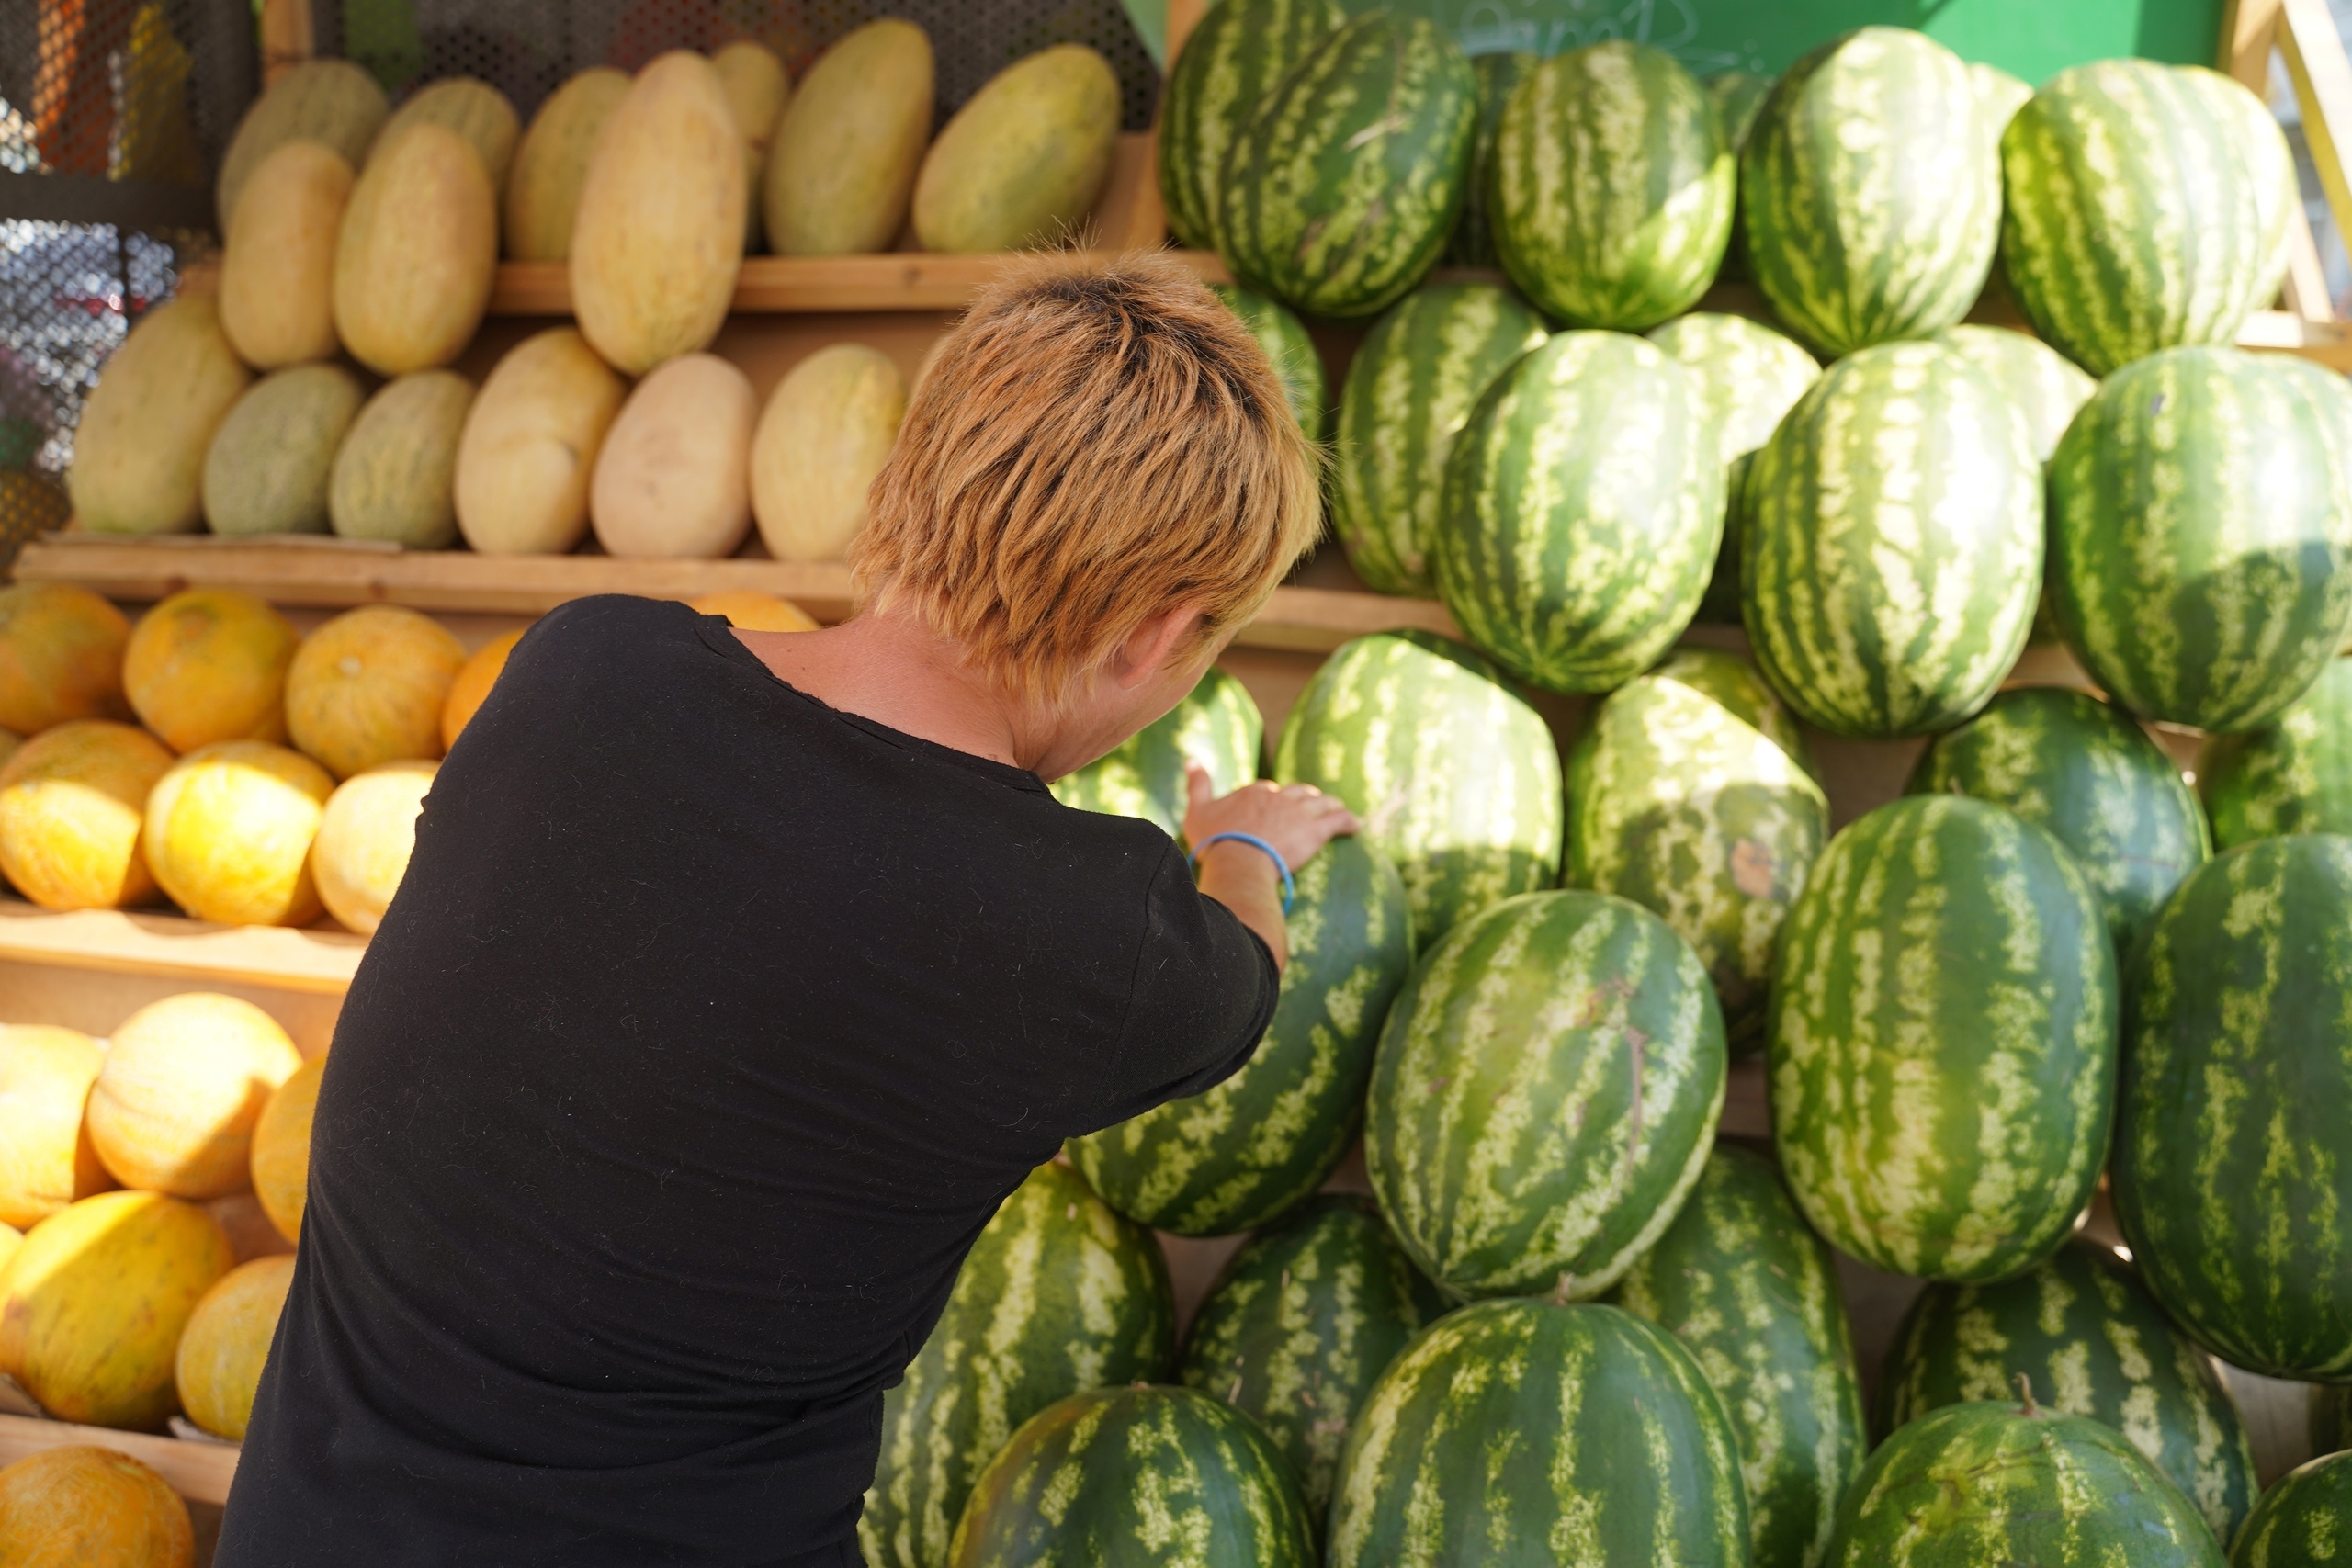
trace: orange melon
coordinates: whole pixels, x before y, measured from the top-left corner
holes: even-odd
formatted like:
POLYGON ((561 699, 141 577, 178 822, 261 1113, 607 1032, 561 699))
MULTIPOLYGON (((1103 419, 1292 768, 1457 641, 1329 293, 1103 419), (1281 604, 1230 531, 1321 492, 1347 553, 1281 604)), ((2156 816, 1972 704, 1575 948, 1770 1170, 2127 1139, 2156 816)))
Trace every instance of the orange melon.
POLYGON ((130 624, 119 610, 99 595, 72 585, 49 582, 20 582, 0 587, 0 728, 26 736, 70 719, 130 716, 123 696, 120 669, 130 624))
POLYGON ((175 1381, 181 1403, 189 1421, 214 1436, 241 1441, 245 1436, 258 1384, 294 1274, 294 1256, 279 1255, 242 1263, 218 1280, 198 1303, 185 1329, 175 1355, 175 1381))
POLYGON ((142 729, 107 720, 75 720, 47 729, 19 750, 0 771, 0 871, 31 901, 48 909, 124 908, 152 898, 156 889, 141 845, 145 804, 153 786, 174 765, 170 750, 142 729))
POLYGON ((255 1195, 272 1224, 288 1242, 298 1242, 307 1201, 307 1178, 311 1132, 326 1057, 322 1055, 310 1058, 274 1092, 254 1128, 252 1148, 252 1179, 255 1195))
POLYGON ((441 733, 445 750, 451 746, 488 696, 511 653, 528 627, 500 635, 476 650, 461 668, 448 693, 441 717, 441 733))
POLYGON ((193 1568, 196 1546, 187 1504, 153 1469, 129 1455, 98 1446, 75 1445, 45 1450, 0 1470, 0 1561, 14 1568, 193 1568))
POLYGON ((287 618, 260 598, 233 590, 194 588, 173 594, 150 609, 130 634, 123 662, 123 681, 130 705, 144 725, 178 753, 230 739, 285 740, 284 695, 286 674, 300 637, 287 618))
POLYGON ((340 780, 386 761, 441 756, 440 718, 449 690, 466 658, 462 645, 444 626, 416 611, 391 605, 367 605, 325 623, 305 641, 291 661, 287 688, 288 728, 294 745, 323 764, 340 780))
POLYGON ((76 1031, 54 1026, 0 1025, 0 1224, 27 1228, 84 1198, 114 1186, 87 1135, 85 1123, 85 1102, 105 1057, 95 1041, 76 1031))
POLYGON ((201 748, 180 760, 150 794, 144 828, 147 861, 162 890, 193 918, 230 924, 300 925, 316 918, 321 908, 308 867, 308 852, 334 781, 317 763, 292 750, 261 741, 230 741, 201 748))
POLYGON ((291 1254, 296 1248, 279 1233, 253 1191, 243 1191, 207 1201, 202 1205, 229 1236, 236 1261, 241 1264, 260 1258, 291 1254))
POLYGON ((0 728, 0 765, 5 765, 25 743, 25 738, 15 731, 0 728))
POLYGON ((749 631, 796 632, 818 629, 820 624, 796 604, 777 596, 749 590, 729 590, 703 594, 685 602, 699 614, 721 615, 736 627, 749 631))
POLYGON ((251 1002, 217 993, 191 992, 166 998, 140 1010, 117 1028, 90 1092, 85 1118, 91 1141, 108 1171, 126 1186, 198 1201, 221 1196, 249 1185, 253 1131, 271 1094, 301 1066, 301 1056, 280 1024, 251 1002))
POLYGON ((427 760, 411 759, 381 763, 352 776, 329 799, 311 852, 313 879, 329 913, 348 929, 364 936, 375 933, 406 869, 414 845, 416 820, 439 764, 427 760))

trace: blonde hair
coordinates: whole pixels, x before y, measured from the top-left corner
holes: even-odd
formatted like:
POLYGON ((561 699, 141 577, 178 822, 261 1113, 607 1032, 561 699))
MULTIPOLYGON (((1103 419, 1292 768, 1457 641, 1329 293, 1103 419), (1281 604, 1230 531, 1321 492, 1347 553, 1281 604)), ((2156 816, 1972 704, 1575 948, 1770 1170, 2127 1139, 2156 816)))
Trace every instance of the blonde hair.
POLYGON ((1217 297, 1170 261, 1141 254, 1080 268, 1041 260, 1012 270, 986 290, 936 350, 886 464, 869 490, 867 520, 848 552, 858 597, 868 604, 905 606, 1013 692, 1055 702, 1150 618, 1182 604, 1203 612, 1200 642, 1252 618, 1313 539, 1319 522, 1317 455, 1300 432, 1265 354, 1217 297))

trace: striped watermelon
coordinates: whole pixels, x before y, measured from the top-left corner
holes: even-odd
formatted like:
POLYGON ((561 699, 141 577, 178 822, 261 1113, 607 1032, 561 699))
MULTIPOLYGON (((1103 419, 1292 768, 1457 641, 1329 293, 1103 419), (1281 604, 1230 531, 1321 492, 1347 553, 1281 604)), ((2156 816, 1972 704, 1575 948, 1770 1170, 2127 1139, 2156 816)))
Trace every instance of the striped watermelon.
POLYGON ((1726 1055, 1720 1010, 1698 955, 1657 917, 1622 897, 1575 891, 1521 895, 1462 923, 1423 958, 1390 1010, 1367 1099, 1365 1145, 1370 1180, 1400 1242, 1424 1272, 1461 1297, 1544 1293, 1583 1301, 1607 1291, 1671 1222, 1704 1163, 1725 1093, 1726 1055))
POLYGON ((1417 947, 1425 949, 1458 921, 1503 898, 1552 886, 1558 876, 1564 807, 1558 753, 1544 719, 1508 686, 1493 665, 1464 647, 1427 632, 1408 631, 1360 637, 1338 649, 1307 682, 1284 727, 1274 760, 1280 783, 1308 783, 1341 798, 1366 825, 1363 835, 1404 877, 1417 947))
POLYGON ((1221 175, 1216 226, 1218 253, 1238 279, 1309 315, 1350 320, 1375 314, 1419 283, 1436 262, 1461 210, 1476 119, 1476 78, 1457 44, 1425 17, 1374 11, 1324 38, 1278 83, 1235 136, 1221 175))
POLYGON ((1216 794, 1229 793, 1258 777, 1264 723, 1255 702, 1239 680, 1214 666, 1173 710, 1088 766, 1052 783, 1051 792, 1065 807, 1149 819, 1173 838, 1181 838, 1187 802, 1186 764, 1197 761, 1209 771, 1216 794))
POLYGON ((2096 897, 2071 857, 2051 835, 1997 807, 1965 797, 1933 795, 1903 798, 1868 814, 1833 838, 1785 924, 1767 1025, 1774 1141, 1791 1186, 1810 1222, 1840 1249, 1881 1269, 1951 1281, 2002 1279, 2050 1256, 2067 1236, 2098 1181, 2111 1118, 2117 1053, 2117 965, 2096 897))
POLYGON ((1326 384, 1323 366, 1317 347, 1299 319, 1281 304, 1238 285, 1212 283, 1209 287, 1250 332, 1274 368, 1292 412, 1309 441, 1320 442, 1324 434, 1326 384))
POLYGON ((2352 1455, 2336 1453, 2311 1461, 2280 1479, 2263 1495, 2229 1558, 2233 1568, 2313 1568, 2341 1559, 2352 1540, 2352 1455))
POLYGON ((1774 84, 1771 78, 1736 69, 1712 73, 1702 81, 1716 109, 1726 142, 1736 156, 1743 150, 1759 112, 1774 84))
POLYGON ((1775 84, 1739 159, 1741 218, 1750 265, 1763 294, 1796 336, 1826 357, 1940 330, 1963 317, 1983 288, 1998 240, 2002 206, 2000 166, 1965 62, 1921 32, 1874 25, 1845 35, 1802 58, 1775 84))
POLYGON ((2346 1129, 2352 1126, 2352 838, 2309 834, 2258 840, 2217 857, 2187 880, 2150 927, 2134 969, 2112 1176, 2118 1217, 2146 1284, 2177 1322, 2229 1362, 2267 1375, 2352 1383, 2352 1167, 2346 1129))
POLYGON ((1844 1498, 1826 1568, 2223 1568, 2222 1553, 2190 1502, 2119 1433, 2099 1422, 2040 1407, 1975 1402, 1947 1406, 1910 1423, 1879 1446, 1844 1498))
POLYGON ((1724 471, 1694 379, 1651 344, 1611 332, 1559 333, 1499 374, 1470 414, 1448 459, 1432 554, 1442 599, 1470 640, 1518 676, 1548 690, 1566 693, 1609 691, 1657 661, 1687 627, 1705 588, 1722 535, 1724 471))
POLYGON ((1832 733, 1857 739, 1891 739, 1943 729, 1981 707, 2013 664, 2032 622, 2043 551, 2041 473, 2024 419, 1991 379, 1955 352, 1933 344, 1901 343, 1863 351, 1833 366, 1798 401, 1758 455, 1746 484, 1741 569, 1744 619, 1758 664, 1801 716, 1832 733))
POLYGON ((2034 95, 2034 89, 2019 78, 1987 62, 1970 62, 1968 71, 1978 99, 1984 127, 1996 147, 2010 119, 2034 95))
POLYGON ((2312 1451, 2319 1456, 2352 1449, 2352 1386, 2312 1385, 2309 1391, 2308 1435, 2312 1451))
POLYGON ((2280 124, 2262 97, 2223 73, 2200 68, 2186 68, 2190 81, 2217 113, 2233 124, 2255 198, 2257 228, 2269 246, 2249 276, 2249 309, 2258 310, 2274 305, 2290 263, 2292 221, 2302 201, 2294 156, 2280 124))
POLYGON ((2119 954, 2129 954, 2134 939, 2178 883, 2206 859, 2211 850, 2203 813, 2177 768, 2132 719, 2086 694, 2055 688, 2021 688, 2000 693, 1976 716, 1935 739, 1917 761, 1905 792, 1968 795, 2001 806, 2052 835, 2071 852, 2099 900, 2119 954))
POLYGON ((1332 504, 1335 526, 1356 573, 1375 592, 1429 595, 1436 589, 1429 552, 1436 532, 1443 471, 1456 434, 1494 377, 1548 335, 1538 314, 1508 289, 1476 282, 1424 285, 1397 303, 1368 332, 1349 369, 1340 397, 1332 504))
POLYGON ((2280 714, 2311 686, 2342 644, 2352 606, 2352 390, 2340 376, 2302 361, 2219 347, 2185 347, 2143 358, 2110 376, 2069 428, 2050 464, 2050 605, 2069 646, 2111 698, 2139 715, 2222 732, 2256 728, 2280 714))
POLYGON ((1491 268, 1499 265, 1488 209, 1491 197, 1491 175, 1497 130, 1504 107, 1516 85, 1535 69, 1539 57, 1530 51, 1502 51, 1474 56, 1471 62, 1476 79, 1477 113, 1462 211, 1442 259, 1448 266, 1491 268))
POLYGON ((949 1560, 950 1537, 980 1470, 1030 1416, 1078 1391, 1163 1376, 1173 1359, 1174 1308, 1163 1255, 1151 1235, 1117 1215, 1065 1167, 1041 1166, 1006 1200, 967 1255, 944 1312, 899 1384, 887 1391, 878 1462, 858 1529, 860 1544, 872 1568, 938 1568, 949 1560))
POLYGON ((2306 694, 2260 729, 2208 739, 2197 761, 2198 789, 2211 816, 2215 843, 2225 850, 2263 838, 2301 832, 2352 833, 2352 660, 2334 658, 2306 694))
POLYGON ((1493 240, 1503 268, 1525 294, 1555 318, 1578 327, 1640 333, 1689 309, 1713 282, 1729 237, 1736 204, 1736 162, 1706 90, 1668 53, 1638 42, 1612 39, 1566 52, 1539 65, 1510 96, 1497 132, 1492 179, 1493 240))
POLYGON ((1069 1157, 1112 1206, 1142 1224, 1188 1235, 1232 1234, 1265 1224, 1312 1194, 1339 1164, 1356 1134, 1380 1026, 1412 963, 1413 948, 1404 885, 1394 869, 1360 838, 1335 839, 1296 872, 1296 901, 1288 916, 1290 952, 1275 1015, 1249 1065, 1208 1091, 1165 1104, 1118 1125, 1068 1142, 1069 1157))
POLYGON ((1223 0, 1203 15, 1169 71, 1161 99, 1158 142, 1159 181, 1170 225, 1184 247, 1200 250, 1217 249, 1214 225, 1224 161, 1238 131, 1283 74, 1346 19, 1335 0, 1223 0))
POLYGON ((1192 1325, 1179 1371, 1183 1383, 1227 1401, 1254 1419, 1274 1440, 1298 1477, 1309 1513, 1319 1523, 1328 1510, 1340 1457, 1354 1416, 1375 1380, 1417 1331, 1446 1312, 1449 1303, 1406 1258, 1369 1199, 1336 1194, 1313 1199, 1274 1230, 1259 1234, 1228 1261, 1192 1325))
POLYGON ((1996 1285, 1932 1285, 1916 1300, 1899 1326, 1882 1371, 1877 1408, 1879 1429, 1890 1432, 1935 1409, 1969 1401, 1999 1401, 2013 1392, 2020 1374, 2055 1411, 2096 1419, 2116 1429, 2187 1495, 2219 1540, 2230 1540, 2257 1493, 2251 1450, 2232 1395, 2204 1352, 2176 1329, 2126 1266, 2104 1246, 2077 1237, 2036 1269, 1996 1285))
POLYGON ((1748 662, 1730 653, 1685 648, 1611 694, 1591 713, 1568 761, 1566 885, 1623 897, 1664 918, 1695 950, 1713 979, 1735 1052, 1758 1045, 1774 941, 1828 834, 1829 810, 1796 724, 1748 662))
POLYGON ((1699 1361, 1739 1438, 1756 1568, 1811 1568, 1823 1555, 1838 1500, 1868 1450, 1859 1373, 1833 1256, 1806 1225, 1770 1161, 1727 1144, 1714 1150, 1681 1214, 1621 1282, 1611 1302, 1669 1330, 1699 1361))
POLYGON ((2098 390, 2098 382, 2036 338, 2010 329, 1963 324, 1943 330, 1933 338, 1984 371, 2027 418, 2037 459, 2046 465, 2075 413, 2098 390))
POLYGON ((1617 1308, 1517 1300, 1483 1303, 1439 1320, 1390 1364, 1360 1413, 1344 1454, 1330 1521, 1326 1568, 1550 1568, 1555 1564, 1671 1564, 1675 1568, 1746 1568, 1748 1559, 1747 1512, 1734 1428, 1697 1362, 1666 1332, 1617 1308))
POLYGON ((1136 1386, 1075 1394, 1042 1410, 1022 1426, 977 1481, 946 1562, 954 1568, 1051 1568, 1055 1565, 1116 1564, 1121 1568, 1315 1568, 1316 1555, 1308 1517, 1283 1461, 1256 1424, 1219 1401, 1184 1388, 1136 1386))

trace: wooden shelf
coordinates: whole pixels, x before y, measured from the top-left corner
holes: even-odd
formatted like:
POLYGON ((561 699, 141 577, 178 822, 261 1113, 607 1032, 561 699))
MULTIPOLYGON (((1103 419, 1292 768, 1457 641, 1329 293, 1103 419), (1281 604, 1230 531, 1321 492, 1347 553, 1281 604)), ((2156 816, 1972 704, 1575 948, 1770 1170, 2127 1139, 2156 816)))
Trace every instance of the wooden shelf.
POLYGON ((151 1466, 180 1495, 190 1501, 216 1505, 225 1504, 242 1450, 236 1445, 182 1439, 11 1415, 0 1415, 0 1466, 53 1449, 78 1446, 97 1446, 124 1453, 151 1466))
POLYGON ((192 984, 235 984, 335 996, 346 989, 367 944, 365 939, 345 931, 217 925, 164 913, 104 910, 49 911, 15 898, 0 898, 0 960, 120 974, 154 976, 192 984))

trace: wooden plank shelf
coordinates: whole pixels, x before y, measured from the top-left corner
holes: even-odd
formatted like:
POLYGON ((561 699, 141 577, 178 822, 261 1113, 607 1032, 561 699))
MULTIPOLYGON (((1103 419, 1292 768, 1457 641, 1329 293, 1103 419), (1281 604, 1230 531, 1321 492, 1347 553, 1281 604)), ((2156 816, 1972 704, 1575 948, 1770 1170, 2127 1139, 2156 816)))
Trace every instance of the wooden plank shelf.
POLYGON ((98 910, 51 911, 15 898, 0 897, 0 961, 132 975, 159 976, 193 986, 230 984, 338 996, 347 987, 365 947, 366 939, 343 931, 223 926, 162 912, 98 910))
POLYGON ((149 1465, 175 1491, 191 1502, 221 1505, 227 1498, 241 1452, 237 1445, 127 1432, 54 1420, 0 1414, 0 1467, 52 1449, 93 1445, 126 1454, 149 1465))

